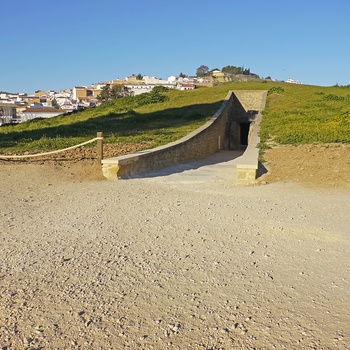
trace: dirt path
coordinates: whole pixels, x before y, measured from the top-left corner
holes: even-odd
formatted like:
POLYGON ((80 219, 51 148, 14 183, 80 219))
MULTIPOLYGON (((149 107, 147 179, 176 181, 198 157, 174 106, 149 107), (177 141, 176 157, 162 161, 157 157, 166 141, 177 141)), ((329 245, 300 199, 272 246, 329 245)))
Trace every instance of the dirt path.
MULTIPOLYGON (((301 157, 288 148, 289 162, 275 149, 267 153, 269 173, 260 178, 265 186, 237 187, 224 176, 214 183, 183 182, 177 186, 164 178, 147 178, 113 182, 104 181, 98 172, 77 164, 64 163, 56 166, 44 164, 1 165, 0 243, 0 349, 269 349, 273 348, 302 349, 350 349, 350 264, 349 260, 350 240, 350 199, 349 178, 343 173, 349 164, 329 158, 326 147, 322 152, 311 149, 310 154, 326 155, 312 178, 320 180, 311 182, 299 172, 288 178, 290 171, 276 171, 282 163, 295 170, 302 163, 306 174, 312 162, 301 162, 301 157), (328 168, 327 182, 320 174, 326 166, 325 158, 339 169, 336 177, 328 168)), ((341 160, 347 159, 343 148, 341 160)))

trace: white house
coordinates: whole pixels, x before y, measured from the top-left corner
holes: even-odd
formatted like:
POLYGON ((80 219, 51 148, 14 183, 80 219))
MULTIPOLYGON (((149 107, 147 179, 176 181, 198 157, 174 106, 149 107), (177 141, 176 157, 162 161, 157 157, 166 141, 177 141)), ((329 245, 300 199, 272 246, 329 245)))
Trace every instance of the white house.
POLYGON ((5 103, 0 101, 0 125, 6 124, 14 122, 17 122, 17 112, 16 105, 13 103, 5 103))
POLYGON ((66 111, 67 112, 73 112, 73 111, 78 109, 78 104, 74 104, 69 100, 67 99, 64 103, 60 104, 60 108, 66 111))
POLYGON ((191 83, 184 83, 182 84, 178 84, 178 85, 177 89, 180 90, 193 90, 195 89, 195 85, 191 83))
POLYGON ((152 91, 154 87, 158 86, 162 86, 166 87, 170 89, 174 89, 175 87, 176 86, 167 82, 169 81, 162 81, 166 83, 158 84, 126 84, 124 85, 126 89, 134 95, 134 96, 139 95, 143 93, 147 93, 152 91))
POLYGON ((143 84, 126 84, 125 87, 128 91, 129 92, 131 92, 134 96, 139 95, 143 93, 151 92, 154 86, 143 84))
POLYGON ((289 78, 284 82, 288 83, 297 84, 303 84, 299 81, 295 80, 291 78, 289 78))
POLYGON ((40 118, 51 118, 66 113, 66 111, 61 109, 57 109, 48 107, 44 107, 36 104, 25 110, 21 112, 21 122, 25 122, 33 119, 40 118))
POLYGON ((179 81, 179 77, 175 76, 170 76, 169 78, 168 76, 168 81, 170 84, 174 84, 174 85, 179 81))

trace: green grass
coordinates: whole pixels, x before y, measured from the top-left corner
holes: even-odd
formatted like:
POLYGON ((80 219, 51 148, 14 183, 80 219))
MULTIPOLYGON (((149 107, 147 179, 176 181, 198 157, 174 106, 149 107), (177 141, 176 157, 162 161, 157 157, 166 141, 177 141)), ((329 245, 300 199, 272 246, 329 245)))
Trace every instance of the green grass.
POLYGON ((303 85, 280 84, 275 86, 281 87, 284 91, 275 92, 276 88, 269 94, 261 125, 261 134, 260 132, 262 146, 266 146, 270 143, 299 145, 297 144, 324 143, 350 143, 350 87, 323 87, 303 85))
POLYGON ((95 137, 98 131, 104 132, 104 143, 128 142, 139 143, 152 140, 155 145, 160 145, 177 140, 205 123, 218 109, 229 90, 270 90, 261 126, 261 149, 269 148, 271 144, 288 144, 350 142, 350 87, 324 87, 268 82, 260 80, 251 80, 247 82, 236 82, 223 84, 210 88, 201 88, 191 91, 162 91, 149 95, 141 95, 134 98, 124 98, 105 103, 98 107, 71 114, 48 119, 35 120, 19 124, 0 127, 0 153, 51 150, 68 147, 85 141, 95 137))
POLYGON ((9 151, 47 150, 64 148, 80 143, 95 137, 98 131, 102 131, 104 135, 104 142, 108 143, 123 142, 130 142, 139 143, 145 141, 152 141, 158 145, 167 143, 178 139, 197 128, 212 116, 219 107, 224 97, 220 94, 208 94, 208 89, 205 88, 187 92, 175 91, 159 92, 159 95, 165 98, 153 99, 145 102, 145 96, 141 95, 134 98, 124 98, 105 103, 98 107, 71 114, 48 119, 38 119, 16 125, 11 125, 0 127, 0 147, 1 153, 9 151))

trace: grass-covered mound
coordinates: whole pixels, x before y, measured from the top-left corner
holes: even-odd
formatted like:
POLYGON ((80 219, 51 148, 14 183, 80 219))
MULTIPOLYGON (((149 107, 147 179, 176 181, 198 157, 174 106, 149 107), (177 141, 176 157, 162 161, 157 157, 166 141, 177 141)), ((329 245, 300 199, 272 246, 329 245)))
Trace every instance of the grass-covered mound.
POLYGON ((350 86, 342 87, 337 86, 333 87, 323 87, 303 85, 279 84, 269 89, 269 93, 261 127, 261 138, 263 146, 270 143, 299 145, 297 144, 325 143, 350 143, 350 86))

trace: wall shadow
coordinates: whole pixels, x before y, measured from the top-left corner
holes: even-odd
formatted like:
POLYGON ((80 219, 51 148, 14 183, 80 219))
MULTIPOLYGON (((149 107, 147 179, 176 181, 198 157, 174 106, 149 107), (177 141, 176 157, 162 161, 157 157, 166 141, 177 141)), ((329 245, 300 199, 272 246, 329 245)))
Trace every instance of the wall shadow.
POLYGON ((259 161, 258 163, 257 178, 258 178, 267 173, 268 173, 268 171, 264 165, 259 161))

